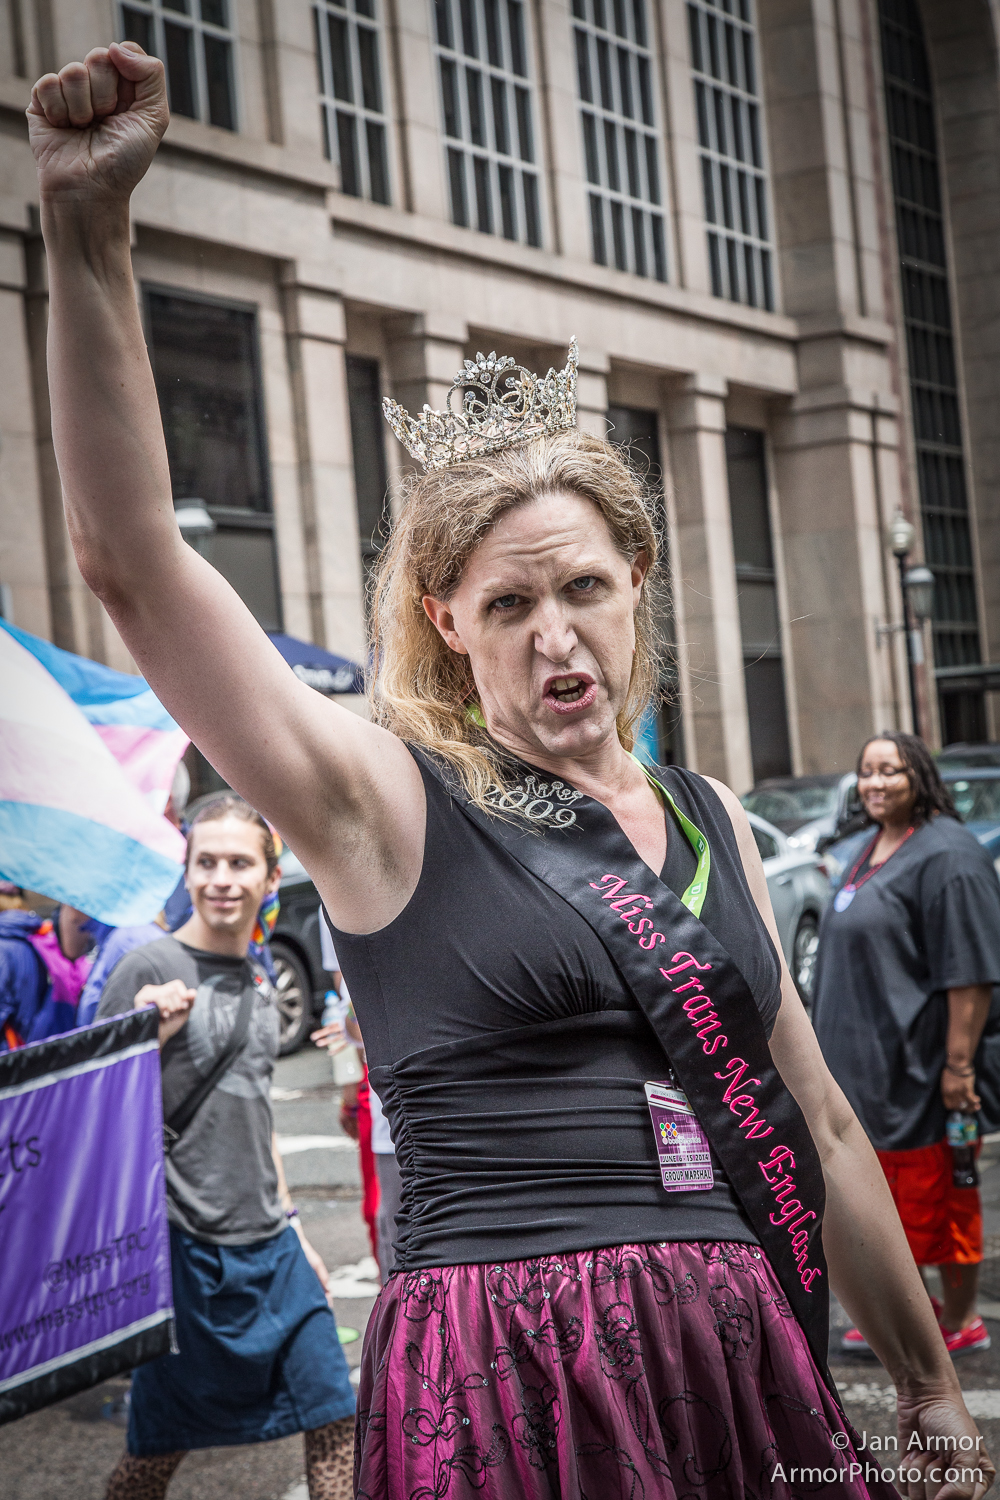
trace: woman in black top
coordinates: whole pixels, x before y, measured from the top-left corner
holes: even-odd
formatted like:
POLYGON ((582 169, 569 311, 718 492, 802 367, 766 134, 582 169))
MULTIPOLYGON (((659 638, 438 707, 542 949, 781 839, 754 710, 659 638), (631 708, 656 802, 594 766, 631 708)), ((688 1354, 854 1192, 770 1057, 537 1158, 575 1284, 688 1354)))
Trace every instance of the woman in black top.
MULTIPOLYGON (((990 1006, 993 985, 1000 982, 1000 884, 988 853, 961 823, 924 742, 906 733, 886 732, 864 745, 858 760, 858 790, 873 826, 851 841, 839 889, 822 922, 813 1022, 828 1065, 847 1095, 878 1154, 918 1265, 940 1267, 945 1301, 933 1300, 949 1352, 955 1355, 989 1347, 989 1334, 974 1305, 983 1243, 978 1187, 955 1185, 945 1116, 964 1111, 972 1124, 979 1107, 974 1062, 990 1006)), ((859 1329, 844 1334, 844 1349, 866 1347, 859 1329)))
POLYGON ((168 466, 131 278, 127 197, 149 164, 167 119, 162 66, 135 47, 114 46, 39 82, 30 110, 48 255, 53 433, 77 559, 149 681, 221 773, 288 836, 322 893, 399 1150, 404 1184, 400 1271, 384 1289, 369 1328, 359 1403, 357 1494, 372 1497, 575 1497, 788 1494, 811 1484, 799 1466, 817 1467, 851 1497, 887 1490, 858 1465, 824 1365, 829 1279, 894 1377, 910 1471, 927 1466, 926 1494, 977 1500, 993 1477, 987 1459, 952 1483, 927 1439, 976 1437, 876 1158, 823 1060, 779 954, 763 873, 744 813, 729 789, 686 772, 645 773, 629 754, 635 725, 657 684, 656 535, 636 478, 609 445, 575 432, 575 362, 541 380, 489 355, 462 372, 449 414, 389 412, 395 431, 430 471, 410 490, 383 559, 374 611, 375 724, 337 708, 294 678, 225 581, 180 538, 173 516, 168 466))

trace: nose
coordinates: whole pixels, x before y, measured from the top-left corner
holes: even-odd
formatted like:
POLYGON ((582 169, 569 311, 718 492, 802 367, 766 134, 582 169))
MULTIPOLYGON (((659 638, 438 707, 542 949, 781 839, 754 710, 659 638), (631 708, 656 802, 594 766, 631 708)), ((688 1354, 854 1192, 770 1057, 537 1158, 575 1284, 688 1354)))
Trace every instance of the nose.
POLYGON ((568 661, 578 640, 577 634, 570 621, 568 612, 559 601, 551 600, 539 604, 534 623, 535 650, 555 665, 568 661))

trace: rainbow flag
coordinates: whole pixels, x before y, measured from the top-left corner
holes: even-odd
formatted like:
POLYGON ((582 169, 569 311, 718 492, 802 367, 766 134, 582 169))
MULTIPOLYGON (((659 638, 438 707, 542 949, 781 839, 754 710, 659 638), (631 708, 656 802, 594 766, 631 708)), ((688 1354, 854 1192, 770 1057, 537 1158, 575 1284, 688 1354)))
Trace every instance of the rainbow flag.
POLYGON ((161 816, 173 773, 188 740, 141 680, 65 652, 0 620, 0 877, 67 903, 112 926, 134 925, 153 919, 176 884, 183 859, 183 837, 161 816))

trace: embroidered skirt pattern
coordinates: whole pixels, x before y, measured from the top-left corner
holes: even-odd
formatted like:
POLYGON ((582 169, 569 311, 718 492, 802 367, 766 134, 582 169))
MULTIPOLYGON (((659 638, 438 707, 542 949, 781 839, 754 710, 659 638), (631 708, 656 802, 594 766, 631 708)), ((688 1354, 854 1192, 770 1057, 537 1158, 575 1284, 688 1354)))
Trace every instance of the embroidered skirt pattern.
POLYGON ((804 1493, 846 1500, 889 1500, 897 1491, 880 1479, 864 1484, 865 1461, 852 1481, 855 1445, 762 1251, 736 1243, 668 1243, 624 1246, 547 1258, 400 1272, 385 1285, 369 1321, 359 1389, 355 1479, 358 1500, 456 1500, 473 1494, 491 1500, 757 1500, 781 1500, 804 1493), (821 1472, 799 1480, 802 1468, 821 1472))

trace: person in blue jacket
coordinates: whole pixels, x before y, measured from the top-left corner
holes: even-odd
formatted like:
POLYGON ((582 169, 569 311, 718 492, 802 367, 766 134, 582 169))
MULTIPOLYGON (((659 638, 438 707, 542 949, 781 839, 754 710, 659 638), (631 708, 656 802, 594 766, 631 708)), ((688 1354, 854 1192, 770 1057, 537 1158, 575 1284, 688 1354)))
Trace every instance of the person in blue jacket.
POLYGON ((45 919, 33 912, 15 909, 0 911, 0 1053, 73 1029, 77 1024, 78 1001, 90 968, 89 956, 95 937, 107 930, 84 913, 64 903, 45 919))

